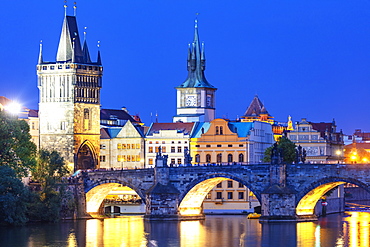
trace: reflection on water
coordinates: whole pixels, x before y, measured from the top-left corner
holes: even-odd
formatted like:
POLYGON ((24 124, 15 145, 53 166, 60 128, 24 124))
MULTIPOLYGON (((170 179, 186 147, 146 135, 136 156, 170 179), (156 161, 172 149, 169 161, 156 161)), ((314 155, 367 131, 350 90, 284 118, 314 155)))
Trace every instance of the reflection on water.
POLYGON ((34 224, 21 227, 0 227, 0 246, 25 246, 29 247, 44 246, 89 246, 93 247, 108 246, 157 246, 161 247, 172 246, 190 246, 194 247, 207 246, 299 246, 309 247, 330 246, 357 246, 366 247, 370 245, 370 213, 362 212, 348 212, 344 215, 330 215, 315 222, 261 224, 255 219, 248 219, 244 216, 207 216, 206 220, 200 221, 166 222, 147 222, 140 216, 131 216, 101 220, 97 219, 84 220, 64 222, 56 224, 34 224))

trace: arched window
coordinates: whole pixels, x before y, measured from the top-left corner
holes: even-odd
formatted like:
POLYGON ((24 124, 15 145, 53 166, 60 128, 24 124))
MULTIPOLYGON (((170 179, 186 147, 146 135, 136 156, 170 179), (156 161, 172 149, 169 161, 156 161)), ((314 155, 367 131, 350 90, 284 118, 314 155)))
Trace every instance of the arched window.
POLYGON ((232 154, 228 154, 228 162, 233 162, 233 155, 232 154))
POLYGON ((238 162, 244 162, 244 156, 241 152, 239 155, 238 162))
POLYGON ((89 109, 85 108, 84 111, 84 123, 83 121, 84 125, 84 128, 85 130, 89 130, 90 128, 90 121, 89 123, 90 118, 89 109))
POLYGON ((222 154, 220 153, 218 154, 217 155, 217 163, 222 163, 222 154))
POLYGON ((206 156, 206 163, 211 163, 211 156, 212 155, 208 154, 206 156))
POLYGON ((219 135, 219 128, 220 127, 216 126, 216 135, 219 135))
POLYGON ((220 135, 223 135, 223 128, 224 127, 220 126, 220 135))
POLYGON ((196 163, 200 163, 200 156, 201 155, 197 154, 195 156, 195 161, 196 163))

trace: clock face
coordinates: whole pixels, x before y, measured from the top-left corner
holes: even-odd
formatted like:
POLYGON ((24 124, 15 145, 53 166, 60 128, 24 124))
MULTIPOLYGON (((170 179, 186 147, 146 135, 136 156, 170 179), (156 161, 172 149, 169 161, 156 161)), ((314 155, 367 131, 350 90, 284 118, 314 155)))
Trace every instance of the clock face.
POLYGON ((187 96, 186 99, 185 105, 188 106, 196 106, 197 100, 196 96, 187 96))

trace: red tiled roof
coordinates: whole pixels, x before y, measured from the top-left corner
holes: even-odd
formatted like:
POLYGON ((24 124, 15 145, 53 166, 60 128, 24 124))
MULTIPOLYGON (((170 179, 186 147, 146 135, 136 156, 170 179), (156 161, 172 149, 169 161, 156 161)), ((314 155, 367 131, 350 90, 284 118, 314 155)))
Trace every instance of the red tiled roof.
POLYGON ((105 128, 101 128, 100 131, 100 138, 103 139, 110 139, 110 137, 106 129, 105 128))
POLYGON ((3 96, 0 96, 0 104, 4 106, 12 102, 11 101, 11 100, 3 96))
POLYGON ((187 135, 190 135, 194 125, 194 123, 187 123, 178 122, 174 123, 153 123, 148 132, 147 135, 153 135, 153 133, 157 133, 161 130, 177 130, 187 135))
POLYGON ((370 143, 351 143, 353 144, 346 145, 345 148, 346 149, 357 148, 370 149, 370 143))

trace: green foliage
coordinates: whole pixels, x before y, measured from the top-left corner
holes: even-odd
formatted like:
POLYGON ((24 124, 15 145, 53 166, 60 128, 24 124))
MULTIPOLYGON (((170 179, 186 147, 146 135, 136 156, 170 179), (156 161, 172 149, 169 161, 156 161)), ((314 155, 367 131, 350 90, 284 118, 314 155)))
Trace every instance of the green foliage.
MULTIPOLYGON (((289 163, 291 163, 295 161, 296 155, 296 145, 286 137, 282 137, 278 139, 277 143, 277 147, 282 150, 283 154, 283 161, 289 163)), ((264 154, 264 158, 263 161, 266 162, 271 162, 271 155, 273 147, 273 144, 272 146, 266 149, 264 154)))
POLYGON ((55 221, 59 220, 62 207, 62 200, 66 193, 62 187, 61 181, 62 177, 68 173, 68 169, 66 168, 64 160, 58 152, 45 150, 41 149, 38 154, 37 163, 32 172, 32 176, 35 181, 39 182, 41 186, 41 190, 33 195, 28 206, 28 215, 31 220, 44 221, 55 221))
POLYGON ((68 170, 65 164, 64 160, 57 151, 51 151, 41 149, 38 156, 37 163, 36 167, 33 169, 32 174, 33 178, 41 184, 42 190, 49 190, 52 186, 53 188, 56 183, 60 182, 62 177, 68 174, 68 170))
POLYGON ((5 112, 1 111, 0 112, 0 166, 8 166, 12 168, 16 173, 16 175, 20 178, 28 175, 29 170, 35 166, 36 162, 35 158, 36 152, 36 147, 34 143, 32 143, 28 124, 23 120, 19 120, 13 116, 5 112))
POLYGON ((28 191, 20 180, 16 175, 15 171, 11 168, 3 164, 0 168, 0 224, 7 224, 18 225, 27 222, 26 212, 27 210, 26 205, 26 201, 28 197, 28 191))

